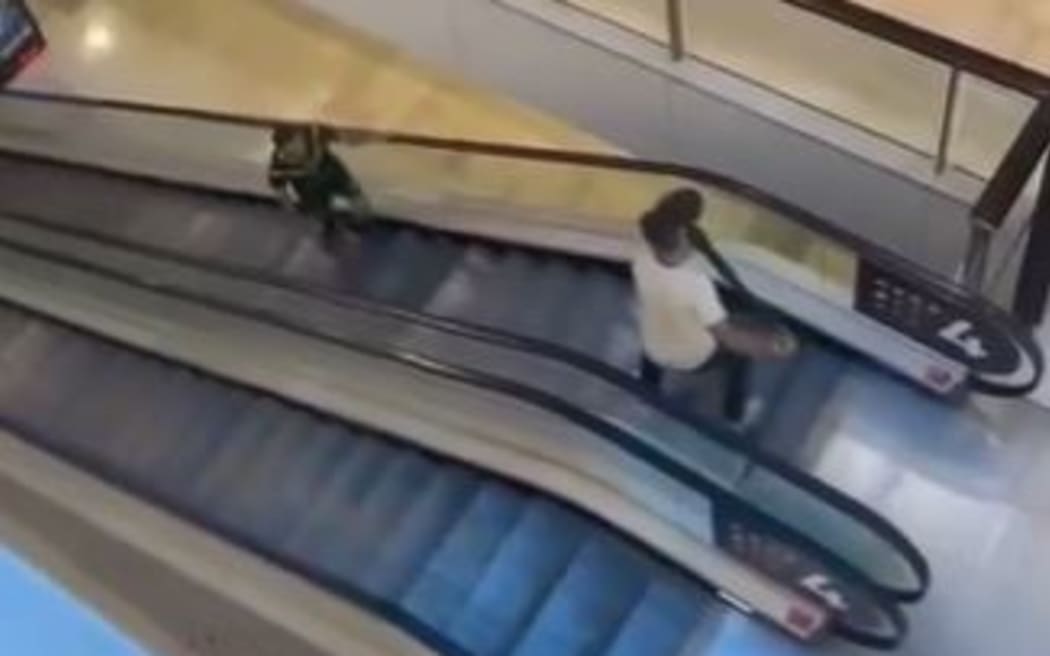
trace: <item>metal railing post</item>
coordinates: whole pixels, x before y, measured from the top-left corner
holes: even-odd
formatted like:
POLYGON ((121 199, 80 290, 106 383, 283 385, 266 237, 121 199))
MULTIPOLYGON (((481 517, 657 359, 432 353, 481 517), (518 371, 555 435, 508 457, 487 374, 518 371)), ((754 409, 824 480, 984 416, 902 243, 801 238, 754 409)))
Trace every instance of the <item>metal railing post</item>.
POLYGON ((982 292, 986 278, 990 249, 996 229, 985 221, 978 219, 974 219, 971 224, 970 234, 959 282, 968 290, 978 294, 982 292))
POLYGON ((680 61, 684 59, 686 55, 685 43, 684 20, 684 0, 667 0, 668 38, 670 56, 673 61, 680 61))
POLYGON ((951 144, 955 127, 961 72, 958 68, 952 67, 946 92, 944 110, 942 119, 935 164, 935 171, 937 175, 942 175, 948 168, 951 144))

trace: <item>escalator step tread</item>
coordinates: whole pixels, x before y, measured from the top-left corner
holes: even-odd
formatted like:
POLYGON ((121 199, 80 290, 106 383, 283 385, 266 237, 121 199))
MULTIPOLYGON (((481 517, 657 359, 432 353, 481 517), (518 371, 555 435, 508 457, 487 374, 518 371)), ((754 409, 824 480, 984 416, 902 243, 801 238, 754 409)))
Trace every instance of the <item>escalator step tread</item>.
POLYGON ((577 515, 560 506, 544 500, 537 499, 529 503, 523 516, 503 543, 465 605, 450 626, 448 633, 453 640, 478 654, 499 654, 507 651, 572 565, 586 538, 587 528, 577 515))
POLYGON ((106 428, 105 435, 100 438, 110 458, 133 471, 143 458, 143 454, 181 438, 178 428, 186 416, 199 412, 198 404, 204 400, 198 393, 205 383, 185 370, 145 365, 135 377, 138 391, 129 413, 111 422, 106 428))
POLYGON ((270 542, 284 542, 288 537, 300 514, 314 504, 324 481, 334 474, 340 463, 339 457, 350 447, 352 437, 341 427, 328 421, 318 421, 304 431, 295 451, 287 461, 275 466, 272 481, 259 478, 253 492, 266 502, 267 510, 254 518, 239 518, 244 532, 270 542))
POLYGON ((378 262, 377 266, 367 271, 362 282, 362 290, 367 296, 387 303, 396 304, 401 296, 417 281, 413 280, 412 271, 416 263, 426 257, 427 242, 416 230, 402 229, 395 235, 389 246, 387 256, 378 262))
POLYGON ((281 417, 281 404, 268 398, 257 398, 232 429, 222 436, 211 458, 206 461, 189 484, 188 497, 199 505, 211 508, 222 502, 224 496, 236 488, 245 463, 250 461, 256 450, 263 447, 266 436, 277 430, 281 417))
POLYGON ((164 455, 182 448, 193 438, 192 431, 188 430, 199 418, 213 412, 213 407, 223 402, 225 398, 222 387, 187 370, 157 366, 158 373, 164 376, 163 384, 149 400, 145 402, 134 419, 122 426, 114 427, 117 432, 114 441, 126 443, 126 453, 123 459, 128 469, 143 478, 156 476, 156 467, 166 468, 168 463, 163 459, 164 455))
POLYGON ((427 625, 443 631, 470 599, 471 594, 486 572, 489 562, 493 559, 521 516, 526 503, 526 497, 518 490, 499 482, 486 482, 422 568, 418 577, 401 600, 401 605, 427 625))
MULTIPOLYGON (((392 253, 400 230, 387 227, 371 226, 362 232, 357 245, 350 256, 338 261, 343 267, 328 266, 327 272, 319 270, 313 280, 350 293, 367 295, 372 279, 386 267, 397 264, 393 259, 392 253)), ((315 251, 320 247, 315 239, 315 251)), ((333 258, 327 257, 329 261, 333 258)))
POLYGON ((480 488, 480 475, 458 465, 446 463, 436 473, 384 545, 382 551, 361 579, 362 586, 387 598, 401 598, 429 555, 435 551, 443 537, 447 535, 480 488))
POLYGON ((709 619, 706 615, 718 612, 713 607, 709 608, 705 599, 693 589, 673 580, 662 578, 649 584, 644 594, 622 623, 617 634, 611 642, 603 656, 632 656, 649 653, 675 654, 680 652, 697 629, 698 624, 709 619))
POLYGON ((315 424, 314 418, 299 410, 285 407, 280 410, 278 418, 253 449, 243 454, 226 486, 216 495, 211 511, 225 523, 246 526, 263 524, 272 512, 272 491, 276 483, 276 474, 297 456, 304 446, 304 436, 308 436, 315 424))
POLYGON ((324 566, 343 578, 358 581, 367 575, 377 555, 399 522, 408 511, 421 486, 426 486, 435 469, 435 462, 414 449, 401 449, 391 460, 380 478, 374 482, 362 497, 353 499, 346 505, 342 530, 338 536, 330 542, 322 559, 324 566))
POLYGON ((177 425, 181 433, 170 444, 158 443, 155 448, 141 453, 138 469, 146 475, 153 471, 157 488, 172 497, 187 498, 189 489, 197 481, 223 445, 226 438, 253 408, 256 397, 248 392, 205 380, 200 390, 195 393, 207 399, 200 411, 177 425))
POLYGON ((352 529, 356 511, 369 493, 384 476, 399 453, 395 446, 371 436, 359 435, 348 448, 342 449, 338 457, 340 464, 320 487, 314 504, 289 535, 288 547, 296 550, 304 557, 315 563, 324 562, 331 571, 341 564, 338 560, 333 561, 329 556, 332 546, 339 543, 342 535, 352 529))
POLYGON ((599 534, 587 542, 563 577, 512 652, 516 656, 541 656, 555 652, 567 655, 584 655, 596 653, 615 636, 622 621, 630 614, 645 592, 649 574, 641 562, 622 545, 599 534))

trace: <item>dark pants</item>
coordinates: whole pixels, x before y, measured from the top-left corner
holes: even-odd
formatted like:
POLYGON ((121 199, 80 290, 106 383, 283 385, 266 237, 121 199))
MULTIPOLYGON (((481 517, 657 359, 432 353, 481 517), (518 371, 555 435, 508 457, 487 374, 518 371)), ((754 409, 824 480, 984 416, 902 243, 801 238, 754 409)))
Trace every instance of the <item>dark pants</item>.
MULTIPOLYGON (((747 358, 724 351, 720 351, 708 362, 696 372, 722 372, 725 380, 725 391, 722 410, 725 418, 733 422, 739 422, 744 420, 750 394, 752 362, 747 358)), ((643 382, 661 390, 667 373, 664 368, 643 356, 640 367, 640 376, 643 382)))

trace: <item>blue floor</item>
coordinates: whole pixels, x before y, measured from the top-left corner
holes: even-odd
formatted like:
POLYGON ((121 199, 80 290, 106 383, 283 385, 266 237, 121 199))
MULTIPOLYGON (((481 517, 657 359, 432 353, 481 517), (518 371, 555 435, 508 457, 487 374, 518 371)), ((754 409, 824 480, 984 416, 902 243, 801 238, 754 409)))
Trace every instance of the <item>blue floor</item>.
POLYGON ((0 545, 0 654, 15 656, 142 656, 146 653, 115 628, 44 575, 6 548, 0 545))

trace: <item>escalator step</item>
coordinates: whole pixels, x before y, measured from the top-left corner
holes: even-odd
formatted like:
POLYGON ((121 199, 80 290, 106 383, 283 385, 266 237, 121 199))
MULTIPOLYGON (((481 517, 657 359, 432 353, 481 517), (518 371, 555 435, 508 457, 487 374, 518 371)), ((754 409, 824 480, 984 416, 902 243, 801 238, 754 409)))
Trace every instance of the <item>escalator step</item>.
MULTIPOLYGON (((622 623, 617 634, 602 656, 636 656, 650 653, 679 654, 697 630, 698 625, 711 619, 701 614, 705 606, 704 600, 697 593, 683 585, 676 585, 670 580, 665 579, 650 583, 644 594, 622 623)), ((712 606, 707 609, 713 615, 719 611, 712 606)))
POLYGON ((312 417, 301 411, 283 407, 279 418, 268 435, 264 435, 261 444, 244 454, 228 489, 223 490, 212 505, 212 513, 225 523, 240 526, 265 525, 265 520, 271 511, 272 493, 278 473, 290 462, 303 447, 304 437, 309 435, 316 421, 312 417))
MULTIPOLYGON (((339 543, 343 535, 352 528, 356 513, 362 502, 383 477, 398 455, 398 450, 388 443, 363 434, 355 437, 350 448, 342 451, 340 457, 340 466, 323 484, 310 511, 289 534, 288 546, 315 563, 325 560, 334 545, 339 543)), ((326 560, 329 569, 335 569, 339 561, 326 560)))
POLYGON ((217 448, 192 481, 188 485, 185 495, 194 505, 212 508, 222 503, 228 495, 233 493, 238 485, 245 462, 249 462, 257 450, 262 448, 268 435, 273 434, 277 429, 281 420, 281 404, 270 399, 263 398, 253 401, 250 408, 232 429, 220 438, 217 448))
POLYGON ((401 598, 414 577, 418 576, 427 556, 435 551, 443 537, 451 530, 463 511, 480 489, 480 478, 478 474, 458 465, 445 463, 441 466, 407 512, 360 581, 364 588, 388 598, 401 598))
POLYGON ((185 370, 161 367, 140 358, 134 378, 127 383, 135 385, 135 396, 125 398, 130 410, 109 424, 102 439, 106 449, 118 457, 122 466, 131 466, 138 454, 159 442, 177 438, 173 435, 175 426, 184 415, 196 412, 193 392, 195 386, 203 385, 202 381, 185 370))
POLYGON ((168 463, 162 455, 184 448, 193 438, 186 426, 192 426, 197 417, 208 412, 211 406, 222 401, 224 397, 220 388, 209 381, 183 369, 171 369, 154 365, 155 370, 165 378, 163 384, 143 405, 132 420, 121 426, 114 426, 115 434, 114 441, 125 444, 124 466, 141 478, 148 478, 156 475, 156 468, 167 469, 168 463))
POLYGON ((522 514, 526 500, 520 492, 502 483, 487 482, 474 498, 426 564, 401 601, 403 607, 433 629, 442 630, 459 615, 478 583, 486 573, 489 563, 495 556, 522 514))
POLYGON ((294 455, 274 472, 274 481, 259 480, 260 489, 256 489, 254 493, 267 500, 267 512, 253 519, 245 517, 242 521, 244 532, 270 542, 285 543, 302 511, 315 503, 324 484, 336 471, 340 462, 340 455, 348 452, 353 439, 345 429, 331 422, 317 422, 312 426, 309 435, 304 434, 294 455))
POLYGON ((254 407, 256 398, 243 390, 232 388, 205 380, 199 391, 195 389, 195 393, 204 397, 198 410, 175 425, 179 436, 166 444, 158 442, 157 447, 141 454, 139 468, 147 474, 152 471, 155 478, 154 485, 169 497, 180 499, 199 477, 223 445, 226 438, 254 407))
POLYGON ((484 655, 507 653, 530 620, 573 564, 576 556, 584 543, 586 528, 576 515, 566 509, 543 500, 535 500, 529 504, 524 515, 504 543, 468 601, 449 628, 448 635, 456 642, 464 645, 473 653, 484 655))
POLYGON ((621 622, 627 617, 644 593, 648 574, 637 559, 622 545, 597 534, 585 546, 559 584, 551 593, 544 607, 534 618, 531 625, 512 652, 517 656, 541 656, 554 650, 567 655, 583 655, 596 653, 615 636, 621 622))
POLYGON ((434 474, 435 464, 433 460, 414 450, 404 448, 390 462, 383 474, 354 506, 347 506, 341 533, 328 544, 322 559, 323 566, 343 578, 358 582, 367 575, 378 552, 383 549, 386 541, 408 510, 421 489, 427 485, 434 474))
POLYGON ((366 296, 386 303, 397 304, 399 298, 408 292, 417 281, 413 276, 412 270, 416 263, 426 257, 427 244, 417 231, 404 228, 396 234, 389 246, 387 256, 366 272, 362 280, 360 289, 366 296))

